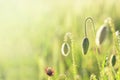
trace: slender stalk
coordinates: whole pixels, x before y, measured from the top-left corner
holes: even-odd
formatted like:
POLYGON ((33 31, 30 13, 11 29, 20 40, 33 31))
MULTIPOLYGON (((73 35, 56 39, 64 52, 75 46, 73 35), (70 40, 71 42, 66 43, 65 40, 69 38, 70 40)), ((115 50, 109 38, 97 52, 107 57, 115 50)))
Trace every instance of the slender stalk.
MULTIPOLYGON (((119 50, 117 44, 117 39, 115 33, 115 27, 113 22, 111 18, 106 19, 109 21, 107 23, 110 27, 112 32, 113 40, 113 48, 116 49, 116 50, 118 54, 119 50)), ((116 73, 112 65, 111 66, 111 67, 114 77, 116 77, 116 73)))
MULTIPOLYGON (((95 39, 96 33, 94 22, 92 18, 93 17, 87 17, 85 20, 85 37, 87 37, 87 30, 86 32, 87 23, 88 19, 89 21, 90 19, 93 26, 94 36, 95 39)), ((96 50, 95 48, 97 54, 96 57, 98 63, 99 71, 100 69, 100 61, 98 59, 98 55, 97 46, 95 46, 96 50)))
POLYGON ((108 18, 106 24, 108 24, 109 25, 112 32, 113 40, 113 44, 117 52, 118 54, 119 52, 119 47, 117 42, 117 38, 115 34, 115 27, 113 22, 111 18, 108 18))
POLYGON ((74 80, 76 80, 76 75, 77 73, 75 60, 74 49, 74 40, 71 40, 71 44, 72 50, 71 51, 72 55, 73 67, 74 80))
POLYGON ((51 78, 52 77, 48 76, 48 80, 51 80, 51 78))
POLYGON ((72 33, 68 32, 68 34, 67 32, 64 38, 64 41, 67 42, 68 42, 69 38, 70 39, 71 47, 71 51, 72 59, 72 63, 73 67, 72 65, 73 69, 74 79, 75 80, 75 77, 77 73, 75 60, 75 56, 74 52, 75 54, 74 49, 74 42, 73 38, 72 33))
POLYGON ((113 67, 114 66, 111 66, 114 77, 116 77, 116 73, 113 67))

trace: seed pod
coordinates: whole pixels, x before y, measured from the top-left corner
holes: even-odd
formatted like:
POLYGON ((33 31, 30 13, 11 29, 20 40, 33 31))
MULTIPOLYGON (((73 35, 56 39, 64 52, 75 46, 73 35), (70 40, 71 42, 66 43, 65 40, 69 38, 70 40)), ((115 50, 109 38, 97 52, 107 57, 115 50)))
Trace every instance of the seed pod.
POLYGON ((68 56, 68 55, 70 52, 70 47, 68 43, 66 42, 65 41, 62 45, 61 51, 62 53, 62 55, 67 56, 68 56))
POLYGON ((117 56, 113 55, 111 57, 111 65, 114 66, 116 62, 116 57, 117 56))
POLYGON ((82 51, 84 55, 88 53, 87 52, 89 47, 89 41, 87 37, 85 37, 82 42, 82 51))
POLYGON ((101 26, 97 32, 96 37, 96 45, 99 46, 102 44, 106 37, 107 31, 107 27, 108 26, 104 25, 102 26, 101 26))

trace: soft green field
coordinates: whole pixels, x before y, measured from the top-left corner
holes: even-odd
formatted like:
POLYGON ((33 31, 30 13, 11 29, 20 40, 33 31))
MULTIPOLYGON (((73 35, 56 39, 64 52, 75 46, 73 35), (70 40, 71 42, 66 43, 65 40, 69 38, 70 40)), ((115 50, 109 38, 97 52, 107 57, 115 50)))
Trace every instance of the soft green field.
MULTIPOLYGON (((114 80, 120 80, 120 61, 120 53, 117 48, 120 47, 114 44, 120 44, 120 43, 115 40, 112 35, 113 34, 111 30, 108 30, 108 35, 103 43, 100 47, 100 53, 96 52, 95 35, 91 24, 88 20, 87 27, 87 32, 90 44, 89 49, 86 55, 83 55, 81 45, 84 37, 85 19, 88 17, 92 17, 94 21, 96 32, 100 26, 104 24, 104 20, 109 17, 111 17, 115 26, 115 30, 120 30, 120 12, 119 10, 120 0, 0 0, 0 80, 57 80, 90 80, 91 74, 94 78, 91 78, 91 80, 114 80), (70 48, 70 54, 67 56, 63 56, 61 52, 61 46, 64 41, 64 37, 67 32, 71 32, 73 37, 73 44, 70 48), (50 77, 44 72, 47 67, 52 67, 54 70, 54 75, 50 77), (111 66, 111 57, 112 53, 116 55, 116 61, 114 66, 111 66), (105 57, 108 56, 108 65, 104 67, 105 63, 105 57), (74 57, 75 66, 73 66, 72 53, 74 57), (75 73, 73 72, 74 67, 76 68, 75 73)), ((71 46, 70 42, 69 43, 71 46)))

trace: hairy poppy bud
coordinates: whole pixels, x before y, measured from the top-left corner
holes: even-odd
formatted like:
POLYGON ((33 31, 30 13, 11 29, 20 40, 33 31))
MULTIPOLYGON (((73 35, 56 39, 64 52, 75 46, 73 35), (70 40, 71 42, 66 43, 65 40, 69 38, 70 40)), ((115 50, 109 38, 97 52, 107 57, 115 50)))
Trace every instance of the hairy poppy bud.
POLYGON ((106 37, 107 31, 107 26, 103 25, 104 26, 101 26, 97 32, 96 37, 96 45, 99 46, 102 44, 106 37))
POLYGON ((87 54, 87 53, 89 46, 89 41, 87 37, 85 37, 82 42, 82 50, 83 54, 87 54))
POLYGON ((114 66, 116 62, 116 57, 117 56, 113 55, 111 57, 111 65, 114 66))
POLYGON ((61 51, 64 56, 67 56, 70 52, 70 47, 68 43, 66 42, 65 41, 62 45, 61 51))

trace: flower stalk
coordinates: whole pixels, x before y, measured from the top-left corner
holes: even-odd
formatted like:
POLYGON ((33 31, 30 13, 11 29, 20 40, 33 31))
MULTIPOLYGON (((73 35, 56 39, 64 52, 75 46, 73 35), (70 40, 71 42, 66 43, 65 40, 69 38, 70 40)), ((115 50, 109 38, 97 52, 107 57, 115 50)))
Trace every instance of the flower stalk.
POLYGON ((61 48, 62 52, 62 55, 64 53, 68 53, 67 54, 63 56, 68 56, 68 55, 70 52, 71 50, 72 59, 72 63, 73 67, 72 65, 73 69, 74 79, 75 80, 75 79, 77 72, 75 60, 75 56, 74 47, 74 42, 73 38, 72 33, 68 32, 68 34, 67 32, 64 38, 64 42, 62 46, 62 50, 61 48), (67 51, 65 52, 65 44, 66 42, 66 47, 67 51), (69 46, 69 39, 70 41, 70 45, 72 46, 69 46))
POLYGON ((95 28, 93 20, 91 17, 87 17, 85 20, 85 37, 83 38, 82 45, 82 51, 84 55, 87 54, 89 47, 89 39, 87 37, 87 30, 86 32, 87 22, 89 20, 91 20, 93 26, 94 32, 95 34, 95 28))

